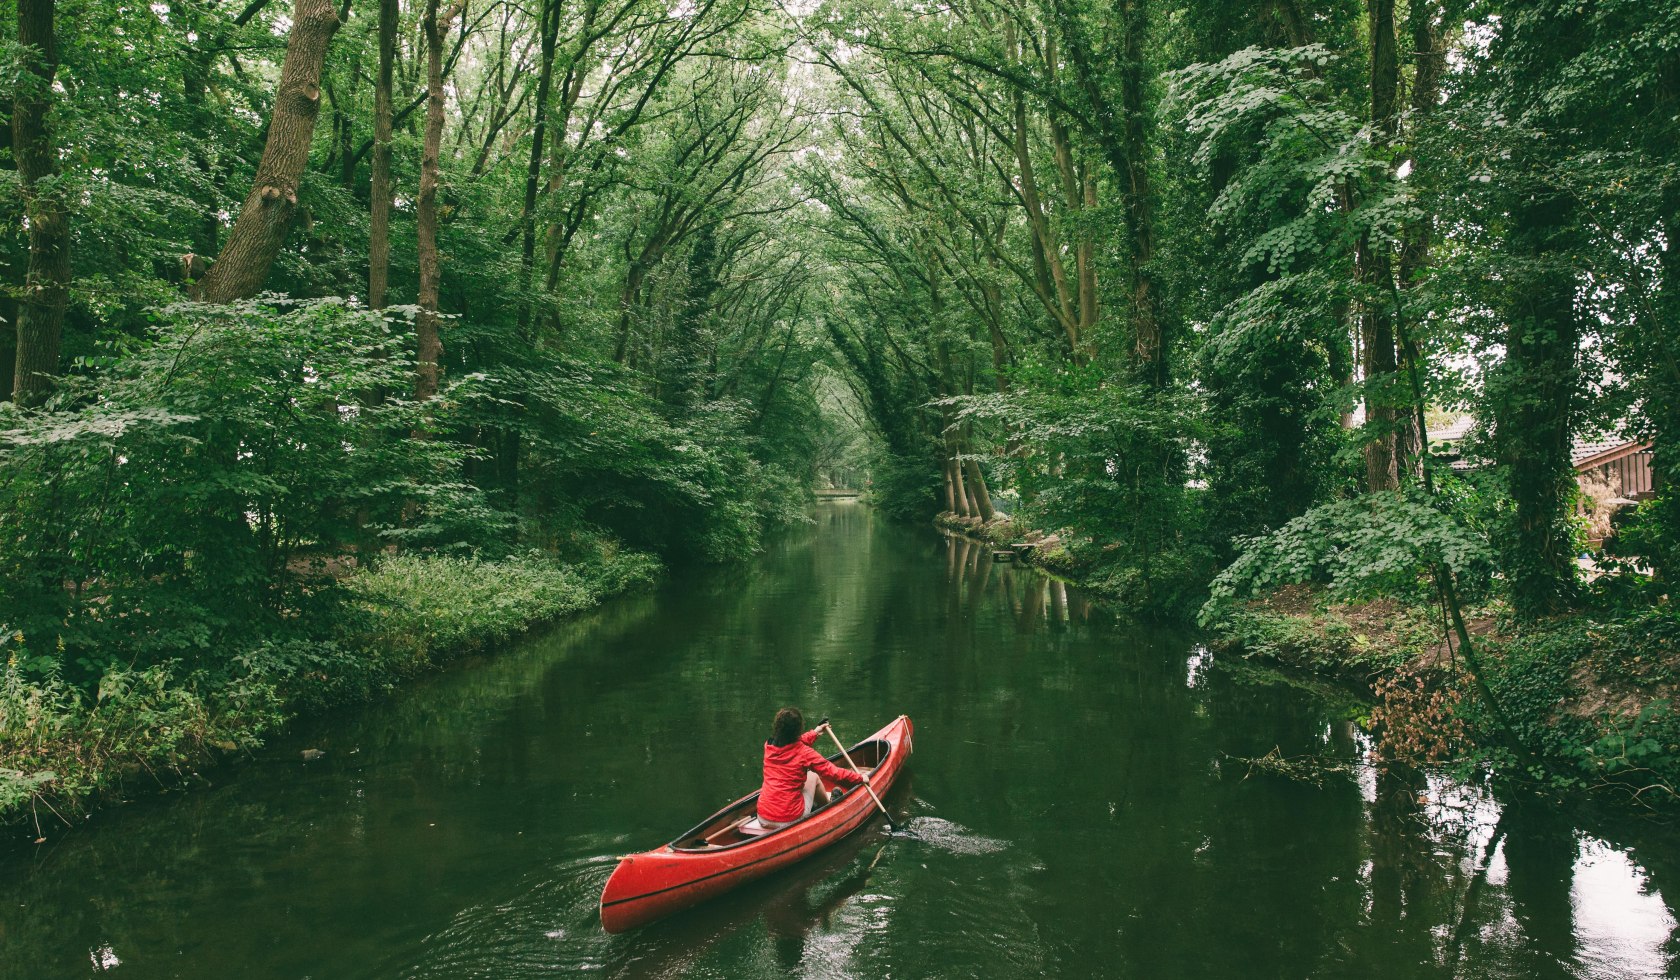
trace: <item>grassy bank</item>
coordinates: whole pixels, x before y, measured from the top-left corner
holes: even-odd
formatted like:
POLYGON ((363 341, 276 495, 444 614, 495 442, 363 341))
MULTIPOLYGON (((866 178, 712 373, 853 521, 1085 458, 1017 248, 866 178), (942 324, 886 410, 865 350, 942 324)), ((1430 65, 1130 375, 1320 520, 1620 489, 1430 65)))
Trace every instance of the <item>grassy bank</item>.
POLYGON ((1467 771, 1491 770, 1496 777, 1556 795, 1589 797, 1651 807, 1673 807, 1680 799, 1680 616, 1665 605, 1634 612, 1584 612, 1537 622, 1521 622, 1497 601, 1473 611, 1468 624, 1490 702, 1477 690, 1463 654, 1448 638, 1439 609, 1387 599, 1352 603, 1330 602, 1323 591, 1296 585, 1267 592, 1212 623, 1216 651, 1336 678, 1364 695, 1370 709, 1366 720, 1378 758, 1413 764, 1441 764, 1467 771))
POLYGON ((102 793, 140 782, 162 782, 228 754, 250 751, 296 716, 383 695, 404 680, 598 604, 603 598, 654 580, 659 564, 648 555, 602 546, 587 560, 564 564, 538 554, 494 561, 444 556, 401 555, 368 570, 351 574, 335 587, 334 615, 316 637, 271 642, 230 654, 219 669, 185 667, 183 659, 140 668, 112 665, 91 692, 53 675, 32 671, 28 637, 13 633, 0 643, 0 824, 27 826, 31 833, 50 833, 50 826, 90 806, 102 793))

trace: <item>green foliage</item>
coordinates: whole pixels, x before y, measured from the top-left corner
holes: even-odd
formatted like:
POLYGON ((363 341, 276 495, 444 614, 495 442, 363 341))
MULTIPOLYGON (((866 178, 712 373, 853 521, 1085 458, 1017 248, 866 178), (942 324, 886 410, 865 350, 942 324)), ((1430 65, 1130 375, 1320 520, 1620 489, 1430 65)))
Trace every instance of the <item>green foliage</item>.
MULTIPOLYGON (((16 669, 91 698, 119 667, 233 692, 255 719, 329 676, 362 693, 388 681, 343 639, 344 617, 388 614, 405 655, 504 634, 586 599, 547 562, 593 562, 603 534, 671 561, 737 559, 800 514, 815 480, 866 468, 874 502, 889 515, 923 518, 942 506, 941 466, 972 463, 1022 526, 1062 533, 1058 563, 1138 611, 1186 615, 1223 560, 1204 619, 1287 580, 1321 583, 1332 598, 1417 597, 1434 567, 1532 617, 1580 603, 1638 621, 1680 564, 1680 481, 1665 479, 1622 537, 1662 578, 1617 575, 1579 594, 1574 579, 1568 444, 1614 421, 1654 441, 1660 471, 1680 460, 1680 335, 1679 13, 1632 0, 1401 6, 1393 39, 1361 4, 1069 2, 982 8, 835 0, 801 11, 758 0, 668 6, 606 1, 506 6, 462 21, 445 62, 445 134, 439 156, 442 396, 414 403, 411 308, 372 313, 355 300, 368 281, 376 30, 360 15, 336 35, 319 78, 321 116, 262 300, 213 309, 180 303, 184 254, 214 258, 261 160, 290 20, 284 4, 60 5, 50 139, 75 208, 64 381, 44 412, 0 408, 0 619, 32 638, 16 669), (1483 473, 1426 502, 1411 489, 1353 500, 1362 489, 1418 483, 1414 458, 1386 467, 1375 447, 1401 443, 1415 403, 1478 414, 1492 451, 1483 473), (475 583, 508 554, 506 607, 475 583), (1411 102, 1376 120, 1384 85, 1411 102), (452 601, 461 607, 427 626, 420 611, 452 601)), ((413 300, 421 103, 411 98, 424 48, 412 8, 397 27, 391 297, 413 300)), ((16 323, 28 248, 21 179, 0 166, 0 321, 16 323)), ((0 98, 19 87, 16 47, 1 50, 0 98)), ((0 389, 14 359, 0 340, 0 389)))
POLYGON ((1215 328, 1202 351, 1202 363, 1209 386, 1207 440, 1210 523, 1231 538, 1275 529, 1336 489, 1345 481, 1336 457, 1343 443, 1339 426, 1337 385, 1329 370, 1336 338, 1337 285, 1334 278, 1317 271, 1271 281, 1237 298, 1217 314, 1215 328))
POLYGON ((1344 663, 1352 646, 1353 630, 1339 618, 1324 620, 1237 610, 1221 621, 1220 630, 1225 642, 1251 656, 1294 666, 1329 671, 1337 669, 1344 663))
POLYGON ((800 518, 807 495, 802 472, 790 472, 789 466, 761 463, 750 406, 729 399, 697 406, 679 422, 666 417, 657 401, 639 389, 637 375, 610 364, 593 364, 551 355, 536 355, 529 364, 484 377, 460 396, 461 410, 455 421, 463 437, 491 427, 518 441, 521 468, 511 486, 500 477, 484 481, 520 500, 529 535, 545 543, 604 528, 633 546, 661 552, 674 558, 727 561, 753 554, 767 531, 800 518))
POLYGON ((938 469, 930 466, 924 457, 903 458, 882 450, 874 456, 871 465, 870 501, 892 518, 909 521, 927 519, 940 508, 937 498, 941 492, 938 469))
POLYGON ((1592 629, 1594 647, 1591 662, 1595 675, 1608 682, 1638 688, 1657 696, 1669 696, 1680 692, 1680 618, 1671 607, 1665 605, 1646 608, 1606 620, 1594 619, 1592 629))
MULTIPOLYGON (((1625 639, 1601 647, 1589 621, 1578 619, 1541 627, 1525 628, 1497 647, 1486 677, 1524 745, 1561 765, 1543 778, 1562 791, 1583 788, 1618 791, 1647 806, 1680 800, 1680 719, 1674 710, 1672 697, 1643 697, 1632 711, 1613 701, 1599 701, 1599 685, 1618 683, 1613 674, 1602 673, 1605 662, 1621 662, 1626 656, 1625 639)), ((1649 655, 1663 658, 1668 650, 1652 649, 1649 655)))
POLYGON ((92 693, 83 693, 51 672, 33 677, 19 664, 29 657, 20 633, 3 646, 8 660, 0 669, 0 821, 30 812, 40 798, 69 804, 119 780, 124 774, 144 770, 155 775, 178 770, 203 756, 207 743, 237 739, 254 746, 257 733, 281 719, 276 710, 254 717, 249 705, 204 689, 199 678, 184 676, 178 664, 158 664, 140 670, 116 664, 105 670, 92 693))
POLYGON ((1025 501, 1019 518, 1029 526, 1070 529, 1076 558, 1093 584, 1138 612, 1159 616, 1179 616, 1193 608, 1212 569, 1212 553, 1198 537, 1200 526, 1194 493, 1187 486, 1187 456, 1201 432, 1195 400, 1179 392, 1162 392, 1149 385, 1083 372, 1023 385, 1007 393, 951 399, 945 404, 957 410, 958 419, 977 421, 1009 434, 1019 449, 1004 461, 1012 482, 1025 501))
POLYGON ((493 543, 507 522, 455 475, 466 451, 450 442, 414 436, 438 418, 410 401, 379 393, 405 389, 412 367, 401 333, 385 317, 338 301, 293 304, 255 302, 219 307, 185 304, 168 309, 147 341, 113 345, 96 374, 65 383, 47 411, 0 415, 0 567, 6 568, 0 603, 11 625, 58 652, 67 677, 87 685, 113 663, 152 664, 183 658, 195 667, 217 669, 223 651, 249 644, 268 631, 289 632, 287 622, 330 592, 326 564, 379 538, 448 547, 493 543))
POLYGON ((1416 599, 1427 593, 1426 580, 1436 569, 1447 568, 1458 582, 1471 586, 1465 598, 1474 597, 1473 584, 1489 580, 1493 566, 1493 553, 1485 538, 1414 492, 1376 493, 1320 505, 1271 534, 1243 540, 1237 558, 1213 580, 1212 595, 1199 615, 1204 625, 1217 621, 1245 597, 1295 583, 1323 584, 1331 597, 1342 602, 1396 595, 1416 599))
POLYGON ((183 773, 213 757, 211 751, 250 750, 296 713, 379 696, 404 679, 464 654, 485 650, 536 627, 598 603, 603 597, 647 585, 661 568, 652 557, 597 541, 588 559, 569 565, 537 553, 493 561, 463 556, 402 554, 349 578, 344 590, 350 605, 334 612, 321 639, 263 639, 208 668, 195 669, 178 659, 139 668, 114 663, 87 689, 64 681, 56 657, 31 656, 21 633, 9 633, 0 644, 7 661, 0 668, 0 823, 17 818, 42 799, 63 810, 138 773, 183 773))
POLYGON ((1244 656, 1328 675, 1362 679, 1393 669, 1420 654, 1437 639, 1439 620, 1419 610, 1383 604, 1369 606, 1338 606, 1310 611, 1277 612, 1261 607, 1233 609, 1217 624, 1222 645, 1241 651, 1244 656))
POLYGON ((1363 291, 1353 266, 1354 246, 1364 235, 1394 236, 1419 214, 1408 193, 1391 179, 1391 161, 1365 138, 1360 110, 1337 90, 1339 56, 1321 45, 1247 47, 1216 62, 1189 65, 1173 74, 1169 107, 1184 121, 1194 166, 1215 181, 1205 214, 1219 234, 1201 247, 1233 271, 1227 287, 1206 297, 1209 328, 1200 362, 1214 425, 1208 445, 1211 521, 1232 535, 1251 535, 1276 528, 1351 482, 1340 458, 1346 437, 1339 418, 1361 394, 1368 404, 1392 404, 1395 396, 1372 379, 1362 392, 1354 389, 1348 317, 1360 301, 1391 303, 1363 291))
POLYGON ((1666 494, 1641 502, 1625 519, 1613 538, 1606 545, 1606 550, 1621 556, 1637 556, 1650 562, 1654 568, 1663 570, 1665 578, 1680 567, 1680 521, 1676 517, 1676 511, 1680 511, 1680 497, 1666 494))

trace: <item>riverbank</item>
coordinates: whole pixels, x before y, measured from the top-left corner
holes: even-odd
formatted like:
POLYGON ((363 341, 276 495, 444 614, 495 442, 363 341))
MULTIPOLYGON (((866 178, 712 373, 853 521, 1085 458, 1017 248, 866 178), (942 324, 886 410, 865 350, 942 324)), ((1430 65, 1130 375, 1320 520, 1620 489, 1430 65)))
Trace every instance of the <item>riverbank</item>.
POLYGON ((167 785, 221 759, 247 753, 299 716, 384 696, 404 681, 594 606, 606 598, 653 582, 660 569, 656 558, 599 541, 587 557, 566 564, 538 554, 496 560, 408 554, 391 557, 368 571, 353 571, 334 586, 328 622, 314 634, 230 652, 221 669, 184 670, 176 660, 141 669, 113 665, 104 672, 94 693, 87 694, 53 676, 33 680, 24 669, 30 658, 26 637, 15 633, 0 644, 0 826, 24 826, 37 837, 137 783, 167 785))
MULTIPOLYGON (((1554 794, 1666 809, 1680 803, 1680 616, 1663 607, 1622 614, 1580 614, 1522 625, 1501 604, 1470 610, 1468 625, 1496 711, 1473 694, 1474 681, 1437 608, 1390 599, 1350 604, 1330 603, 1321 590, 1288 585, 1229 609, 1207 623, 1211 652, 1334 686, 1349 697, 1356 722, 1373 736, 1373 751, 1385 759, 1415 765, 1445 765, 1467 776, 1479 769, 1554 794)), ((1055 536, 1023 531, 1006 518, 984 523, 947 513, 937 516, 936 525, 1000 550, 1022 540, 1035 543, 1016 558, 1062 577, 1125 611, 1127 597, 1075 559, 1055 536)))
MULTIPOLYGON (((943 511, 934 518, 935 526, 957 533, 998 550, 1009 550, 1015 553, 1015 560, 1071 580, 1078 580, 1086 570, 1063 545, 1059 536, 1019 527, 1010 517, 1000 516, 988 522, 943 511), (1028 544, 1029 548, 1015 549, 1016 544, 1028 544)), ((1100 593, 1100 589, 1085 581, 1078 581, 1081 586, 1100 593)))
POLYGON ((1491 768, 1496 775, 1560 796, 1581 796, 1644 807, 1671 807, 1680 801, 1680 619, 1665 606, 1624 614, 1586 612, 1523 624, 1499 603, 1469 611, 1468 624, 1483 682, 1496 705, 1476 694, 1466 658, 1444 626, 1440 610, 1386 599, 1354 604, 1329 603, 1317 590, 1293 585, 1269 592, 1211 622, 1215 651, 1331 677, 1366 692, 1371 711, 1364 720, 1380 756, 1402 762, 1491 768))

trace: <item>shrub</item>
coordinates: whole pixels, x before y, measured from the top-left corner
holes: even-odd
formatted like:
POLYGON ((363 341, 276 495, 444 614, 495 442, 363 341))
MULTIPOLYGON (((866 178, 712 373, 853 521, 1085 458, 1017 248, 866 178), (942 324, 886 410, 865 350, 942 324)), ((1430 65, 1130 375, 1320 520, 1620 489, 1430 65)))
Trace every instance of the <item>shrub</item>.
POLYGON ((1204 626, 1229 613, 1245 597, 1300 582, 1325 585, 1329 598, 1345 602, 1389 596, 1417 600, 1428 594, 1424 584, 1432 569, 1445 566, 1463 584, 1491 581, 1494 555, 1485 535, 1410 490, 1369 494, 1317 506, 1273 533, 1242 540, 1237 558, 1213 580, 1210 598, 1199 615, 1204 626))
POLYGON ((180 659, 190 669, 225 670, 224 654, 274 634, 291 634, 331 597, 324 564, 383 536, 439 547, 492 541, 507 522, 457 477, 465 450, 444 440, 411 437, 444 410, 374 393, 407 391, 412 368, 403 331, 392 330, 383 315, 337 302, 250 302, 225 305, 183 304, 164 311, 150 339, 113 348, 92 373, 67 377, 47 410, 25 413, 0 405, 0 616, 39 644, 30 670, 50 659, 87 692, 113 663, 145 666, 180 659))
POLYGON ((230 747, 256 744, 259 735, 284 719, 271 689, 256 699, 251 684, 206 687, 201 676, 182 676, 178 664, 159 664, 137 669, 119 665, 106 668, 91 696, 62 681, 53 670, 43 677, 28 676, 19 664, 24 657, 22 643, 14 634, 7 661, 0 669, 0 820, 44 798, 72 802, 139 769, 158 775, 201 759, 210 743, 230 747))

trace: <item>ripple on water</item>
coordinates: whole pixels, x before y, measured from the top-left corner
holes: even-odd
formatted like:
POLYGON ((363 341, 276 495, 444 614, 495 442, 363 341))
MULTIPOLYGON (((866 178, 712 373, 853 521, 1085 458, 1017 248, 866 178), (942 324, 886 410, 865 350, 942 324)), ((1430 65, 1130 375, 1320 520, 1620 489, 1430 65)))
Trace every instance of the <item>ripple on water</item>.
POLYGON ((995 853, 1005 849, 1010 845, 1007 841, 982 835, 954 822, 933 816, 918 816, 910 819, 899 826, 899 834, 904 837, 953 854, 972 856, 995 853))
POLYGON ((940 964, 945 976, 1030 976, 1054 974, 1049 949, 1031 909, 1034 876, 1043 868, 1035 855, 1008 840, 987 836, 946 818, 924 814, 908 819, 893 838, 865 897, 848 910, 842 922, 884 938, 880 943, 859 942, 853 949, 851 969, 816 975, 878 976, 894 973, 910 945, 940 964), (923 924, 911 934, 898 928, 897 919, 923 924))
POLYGON ((568 861, 540 870, 511 883, 507 895, 462 908, 445 928, 425 938, 417 951, 420 961, 406 964, 398 974, 407 978, 505 978, 600 970, 607 966, 612 941, 598 926, 598 897, 617 860, 603 855, 568 861))

